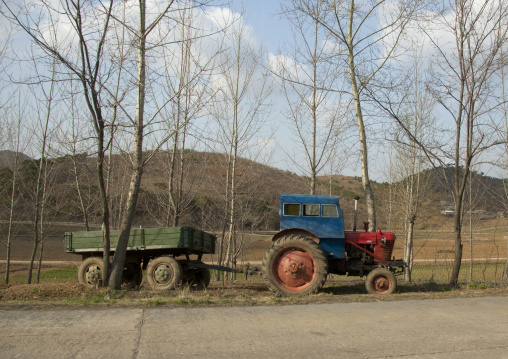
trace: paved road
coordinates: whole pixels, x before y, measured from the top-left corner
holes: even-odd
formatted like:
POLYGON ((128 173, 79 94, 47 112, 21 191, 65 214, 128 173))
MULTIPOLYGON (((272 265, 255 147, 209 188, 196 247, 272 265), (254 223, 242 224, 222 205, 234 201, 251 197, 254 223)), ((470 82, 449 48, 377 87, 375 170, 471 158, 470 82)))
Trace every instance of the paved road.
POLYGON ((8 310, 0 312, 0 358, 6 358, 251 358, 445 358, 449 359, 490 358, 508 358, 508 297, 486 297, 434 300, 292 306, 174 309, 118 309, 42 310, 8 310))

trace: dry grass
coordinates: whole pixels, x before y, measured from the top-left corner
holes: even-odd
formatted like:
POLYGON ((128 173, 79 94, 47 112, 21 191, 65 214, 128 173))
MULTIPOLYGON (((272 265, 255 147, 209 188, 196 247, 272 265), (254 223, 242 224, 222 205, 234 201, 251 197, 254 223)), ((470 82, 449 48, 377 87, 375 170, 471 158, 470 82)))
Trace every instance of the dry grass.
POLYGON ((61 284, 19 285, 0 286, 0 308, 42 308, 109 307, 196 307, 274 305, 315 304, 407 300, 415 300, 462 297, 497 296, 508 296, 508 287, 501 284, 496 285, 474 286, 463 285, 455 287, 435 283, 411 284, 401 283, 396 294, 384 296, 365 294, 363 281, 353 280, 344 281, 339 278, 330 278, 323 289, 316 295, 292 298, 281 298, 268 291, 260 278, 256 277, 249 280, 240 280, 223 283, 214 281, 205 291, 193 291, 186 288, 165 292, 154 291, 143 285, 138 289, 117 291, 111 292, 105 289, 88 289, 76 284, 65 283, 61 284))

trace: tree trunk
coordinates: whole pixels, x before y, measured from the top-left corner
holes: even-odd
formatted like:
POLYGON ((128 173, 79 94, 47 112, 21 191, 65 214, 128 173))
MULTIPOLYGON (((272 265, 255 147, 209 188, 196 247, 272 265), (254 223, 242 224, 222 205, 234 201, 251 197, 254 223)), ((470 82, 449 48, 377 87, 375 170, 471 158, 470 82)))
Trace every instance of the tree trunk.
POLYGON ((40 276, 42 264, 44 249, 44 234, 45 236, 42 226, 42 222, 41 225, 40 244, 40 245, 38 264, 35 282, 36 284, 40 283, 40 276))
POLYGON ((314 23, 314 44, 312 60, 313 64, 312 103, 311 113, 312 117, 312 144, 310 165, 311 169, 311 189, 310 194, 315 196, 316 192, 317 161, 316 155, 317 137, 317 120, 318 122, 317 113, 317 57, 318 27, 318 23, 316 20, 314 23))
MULTIPOLYGON (((228 218, 230 211, 229 212, 230 200, 230 188, 231 166, 231 153, 228 157, 227 168, 226 173, 225 204, 224 217, 222 223, 222 232, 219 240, 217 258, 217 264, 222 266, 224 259, 224 245, 225 241, 226 231, 228 227, 228 218)), ((216 280, 218 281, 220 280, 220 276, 222 272, 216 271, 216 280)))
POLYGON ((138 75, 137 94, 136 117, 133 154, 134 158, 133 169, 126 206, 119 231, 118 242, 112 264, 112 269, 108 287, 111 289, 121 289, 123 270, 125 264, 126 254, 130 232, 135 213, 137 200, 139 192, 143 171, 143 147, 144 116, 146 69, 145 56, 146 32, 145 21, 146 19, 145 4, 144 0, 140 0, 139 4, 140 10, 140 21, 138 35, 138 75))
POLYGON ((347 45, 348 45, 348 59, 349 71, 356 116, 357 124, 359 132, 362 172, 362 183, 366 197, 369 225, 369 231, 376 231, 376 219, 374 195, 370 182, 368 168, 368 149, 360 97, 360 92, 358 87, 356 73, 352 32, 353 32, 353 17, 355 4, 353 0, 351 0, 350 5, 347 45))
MULTIPOLYGON (((236 204, 236 147, 235 145, 235 152, 233 156, 232 163, 232 169, 230 195, 230 201, 229 224, 229 229, 227 249, 226 258, 226 266, 229 266, 231 262, 233 268, 237 267, 236 266, 235 254, 236 230, 236 220, 235 218, 236 204)), ((235 278, 234 273, 231 277, 235 278)))
POLYGON ((72 159, 73 163, 73 171, 75 179, 76 188, 83 216, 83 220, 86 231, 90 231, 89 226, 88 214, 87 209, 85 205, 83 196, 81 191, 81 187, 77 168, 77 162, 75 150, 73 147, 73 155, 72 159))
MULTIPOLYGON (((507 259, 505 267, 505 281, 507 281, 508 283, 508 259, 507 259)), ((508 242, 507 244, 507 254, 508 252, 508 242)))
POLYGON ((112 268, 108 288, 117 290, 121 288, 122 281, 123 269, 125 264, 126 254, 130 232, 135 213, 137 200, 142 176, 143 166, 139 166, 134 169, 129 188, 129 193, 126 205, 126 209, 124 213, 119 231, 118 243, 115 252, 111 266, 112 268))
POLYGON ((39 163, 35 193, 34 214, 33 231, 34 229, 34 239, 33 248, 28 270, 27 283, 31 285, 32 279, 32 273, 36 252, 40 241, 39 234, 39 222, 42 227, 42 220, 41 207, 44 200, 44 189, 46 185, 45 166, 46 168, 46 146, 49 123, 51 116, 56 67, 56 60, 53 60, 52 68, 51 83, 48 96, 46 100, 47 102, 47 109, 44 125, 44 130, 42 135, 41 156, 39 163))
MULTIPOLYGON (((503 107, 503 113, 504 121, 505 129, 504 127, 505 133, 504 132, 505 137, 504 139, 505 141, 505 150, 508 155, 508 113, 506 97, 505 93, 504 70, 504 66, 500 66, 501 74, 501 79, 503 107)), ((505 279, 508 283, 508 258, 507 258, 504 271, 505 279)), ((503 48, 501 45, 500 50, 500 62, 504 64, 504 57, 503 48)), ((508 197, 508 191, 505 184, 504 188, 505 190, 505 197, 508 197)), ((506 162, 505 164, 508 170, 508 162, 506 162)), ((507 244, 507 254, 508 252, 508 242, 507 244)), ((504 180, 503 183, 507 183, 504 180)), ((501 5, 501 0, 500 1, 501 5)))
POLYGON ((462 228, 461 217, 461 201, 458 199, 456 199, 455 208, 454 233, 455 233, 454 248, 454 259, 451 276, 449 283, 452 285, 457 285, 461 266, 462 254, 462 248, 463 250, 462 241, 462 237, 461 232, 462 228))
MULTIPOLYGON (((13 175, 12 188, 9 219, 8 232, 6 250, 6 262, 5 283, 9 285, 10 265, 11 247, 13 232, 14 205, 15 201, 14 201, 16 186, 16 169, 14 169, 13 175)), ((17 166, 17 161, 18 155, 16 151, 15 166, 17 166)))
POLYGON ((16 183, 18 169, 19 147, 20 125, 21 121, 19 119, 18 126, 18 133, 16 145, 16 152, 14 162, 12 185, 11 197, 10 201, 9 220, 7 240, 6 249, 6 262, 5 283, 9 285, 10 267, 11 245, 12 242, 13 232, 14 208, 15 202, 16 187, 17 181, 16 183))
POLYGON ((46 189, 47 191, 47 181, 48 175, 47 171, 48 167, 46 162, 44 169, 44 183, 42 191, 42 201, 41 205, 40 224, 40 230, 39 228, 40 234, 39 236, 40 240, 40 245, 38 265, 36 277, 35 281, 38 285, 40 279, 40 275, 44 250, 44 244, 45 232, 44 228, 45 218, 45 213, 47 198, 46 189))
POLYGON ((414 227, 416 216, 413 215, 408 222, 407 234, 405 247, 404 260, 407 266, 404 278, 407 282, 411 282, 412 278, 413 256, 413 245, 414 231, 414 227))
POLYGON ((109 226, 110 219, 108 195, 104 180, 104 124, 101 120, 100 125, 100 129, 98 139, 97 173, 102 205, 102 226, 101 226, 103 237, 103 270, 102 277, 104 286, 108 286, 110 271, 110 224, 109 226))
MULTIPOLYGON (((90 231, 89 224, 88 211, 85 203, 81 189, 81 185, 79 177, 78 165, 78 161, 79 161, 76 149, 77 142, 78 140, 75 127, 76 122, 74 109, 75 109, 74 95, 71 95, 71 108, 72 130, 72 154, 71 158, 73 165, 73 172, 75 180, 76 188, 78 196, 83 217, 84 226, 86 231, 90 231)), ((72 80, 71 85, 72 87, 72 80)))

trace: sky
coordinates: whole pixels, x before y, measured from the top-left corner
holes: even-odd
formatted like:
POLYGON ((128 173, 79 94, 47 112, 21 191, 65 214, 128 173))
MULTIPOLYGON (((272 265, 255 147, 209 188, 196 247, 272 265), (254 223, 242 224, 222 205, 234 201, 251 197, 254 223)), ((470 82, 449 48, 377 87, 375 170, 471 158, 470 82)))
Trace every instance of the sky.
MULTIPOLYGON (((284 22, 285 21, 280 20, 277 14, 280 8, 281 0, 251 0, 243 2, 246 10, 244 17, 247 24, 253 27, 255 33, 261 40, 269 52, 275 53, 280 45, 283 43, 284 38, 290 35, 290 30, 284 22)), ((233 4, 234 9, 241 9, 242 1, 235 0, 233 4)))
MULTIPOLYGON (((286 21, 280 18, 278 14, 282 3, 289 1, 287 0, 233 0, 231 7, 232 11, 240 12, 243 4, 245 11, 243 16, 245 23, 253 28, 254 35, 260 40, 267 52, 276 55, 285 42, 292 40, 292 33, 286 21)), ((272 162, 268 164, 284 170, 293 171, 291 162, 282 151, 278 149, 272 159, 272 162)), ((339 173, 333 173, 350 176, 361 176, 361 167, 360 162, 354 163, 350 162, 347 167, 341 169, 339 173)), ((286 125, 280 123, 275 134, 275 142, 280 144, 289 139, 291 135, 286 125)), ((384 181, 384 169, 378 172, 373 168, 374 180, 384 181)), ((324 175, 328 167, 320 174, 324 175)), ((280 114, 279 119, 281 118, 282 114, 280 114)))
MULTIPOLYGON (((245 23, 253 28, 254 33, 259 39, 265 48, 269 53, 276 54, 285 41, 292 41, 291 29, 288 27, 288 23, 277 15, 282 3, 289 1, 287 0, 233 0, 231 8, 235 11, 239 12, 243 5, 245 12, 243 16, 245 23)), ((371 178, 380 182, 387 181, 386 170, 389 162, 388 158, 390 149, 385 146, 369 152, 369 163, 371 170, 371 178)), ((340 174, 351 176, 361 176, 361 168, 358 157, 354 156, 355 159, 347 164, 347 167, 342 169, 340 174), (357 159, 358 163, 353 162, 357 159)), ((484 171, 486 175, 497 177, 505 177, 504 172, 498 168, 485 163, 476 170, 484 171)), ((280 142, 281 136, 287 136, 284 128, 279 127, 279 133, 275 135, 276 141, 280 142)), ((281 160, 274 166, 284 169, 290 169, 288 164, 281 160)), ((424 52, 431 51, 428 44, 424 44, 425 48, 424 52)), ((440 36, 441 43, 445 43, 444 35, 440 36)), ((479 6, 482 2, 477 2, 479 6)))
MULTIPOLYGON (((254 38, 258 40, 269 54, 275 55, 282 46, 292 40, 292 34, 287 22, 277 15, 282 3, 290 0, 233 0, 230 7, 233 11, 239 13, 243 7, 243 19, 246 24, 251 27, 254 38)), ((290 147, 290 132, 283 120, 282 105, 285 101, 283 96, 271 95, 278 104, 270 112, 270 120, 277 127, 270 145, 276 152, 266 160, 261 159, 260 161, 274 167, 299 173, 287 158, 280 147, 290 147)), ((385 175, 388 164, 383 157, 383 152, 390 152, 385 142, 375 150, 369 150, 369 160, 371 179, 382 182, 387 180, 385 175)), ((361 167, 358 155, 349 157, 349 162, 342 167, 337 174, 352 176, 359 176, 361 167)), ((354 144, 357 139, 357 130, 356 135, 348 139, 354 144)), ((375 138, 370 140, 370 145, 376 142, 375 138)), ((328 170, 328 166, 320 175, 324 175, 328 170)), ((382 134, 378 137, 382 140, 382 134)))

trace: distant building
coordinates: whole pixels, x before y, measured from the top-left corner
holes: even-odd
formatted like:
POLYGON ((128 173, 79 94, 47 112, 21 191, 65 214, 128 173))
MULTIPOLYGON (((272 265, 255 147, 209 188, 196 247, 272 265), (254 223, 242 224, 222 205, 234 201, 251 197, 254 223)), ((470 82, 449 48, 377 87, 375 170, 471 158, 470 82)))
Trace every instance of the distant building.
POLYGON ((454 210, 450 209, 445 209, 447 210, 442 210, 441 213, 442 215, 447 216, 453 216, 455 214, 454 210))

